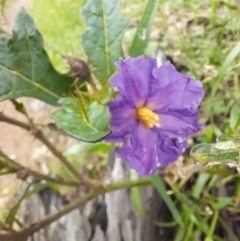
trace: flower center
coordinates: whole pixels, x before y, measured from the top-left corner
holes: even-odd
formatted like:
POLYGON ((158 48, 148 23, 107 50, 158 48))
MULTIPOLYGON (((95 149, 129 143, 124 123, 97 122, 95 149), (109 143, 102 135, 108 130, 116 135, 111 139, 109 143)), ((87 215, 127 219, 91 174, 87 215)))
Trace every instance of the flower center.
POLYGON ((144 106, 142 107, 137 109, 137 117, 141 123, 148 127, 148 128, 152 128, 155 127, 160 128, 160 120, 157 114, 156 114, 151 110, 148 108, 144 106))

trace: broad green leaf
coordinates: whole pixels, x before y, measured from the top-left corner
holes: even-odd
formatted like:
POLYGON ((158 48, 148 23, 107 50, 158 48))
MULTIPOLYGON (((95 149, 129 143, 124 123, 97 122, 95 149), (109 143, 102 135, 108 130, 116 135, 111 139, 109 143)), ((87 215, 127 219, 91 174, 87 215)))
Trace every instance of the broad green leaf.
POLYGON ((29 184, 25 189, 21 191, 15 200, 14 204, 9 212, 9 213, 5 221, 5 223, 12 227, 13 225, 14 220, 21 203, 23 200, 28 198, 32 195, 37 193, 46 187, 47 187, 48 184, 44 182, 44 183, 29 184))
POLYGON ((164 201, 167 206, 168 206, 169 210, 172 214, 175 220, 180 226, 181 227, 183 227, 183 221, 180 214, 177 209, 171 198, 168 196, 163 180, 157 175, 153 176, 150 176, 151 181, 156 188, 159 193, 159 194, 164 201))
POLYGON ((130 50, 130 56, 133 57, 140 56, 138 55, 144 54, 145 49, 147 45, 150 32, 152 25, 153 20, 156 12, 159 1, 160 0, 149 0, 147 5, 145 9, 145 11, 139 24, 133 41, 130 50))
POLYGON ((88 0, 82 10, 82 14, 85 22, 87 24, 88 28, 87 32, 82 36, 82 44, 85 50, 88 55, 88 61, 89 65, 95 69, 94 74, 101 83, 105 83, 115 70, 114 64, 119 58, 123 56, 121 45, 122 37, 124 31, 128 25, 128 20, 122 17, 120 11, 120 0, 88 0))
POLYGON ((229 141, 217 142, 219 143, 211 144, 200 144, 193 147, 190 154, 194 158, 200 162, 205 165, 224 164, 232 164, 236 165, 238 162, 239 155, 238 150, 234 142, 230 140, 229 141))
POLYGON ((13 35, 10 39, 4 35, 0 35, 0 101, 7 99, 13 99, 24 96, 34 97, 53 105, 57 105, 57 101, 64 96, 66 96, 70 90, 72 83, 75 79, 61 75, 54 69, 50 62, 47 54, 43 47, 43 40, 34 22, 27 12, 22 7, 16 18, 15 25, 13 31, 13 35))
POLYGON ((110 113, 107 107, 101 105, 96 102, 92 102, 89 106, 87 106, 85 111, 88 118, 88 121, 84 114, 81 110, 81 103, 80 105, 77 99, 69 98, 64 101, 63 107, 58 110, 51 115, 55 120, 58 127, 63 129, 67 133, 72 136, 83 141, 88 142, 96 142, 100 140, 107 135, 110 131, 108 124, 110 119, 110 113))

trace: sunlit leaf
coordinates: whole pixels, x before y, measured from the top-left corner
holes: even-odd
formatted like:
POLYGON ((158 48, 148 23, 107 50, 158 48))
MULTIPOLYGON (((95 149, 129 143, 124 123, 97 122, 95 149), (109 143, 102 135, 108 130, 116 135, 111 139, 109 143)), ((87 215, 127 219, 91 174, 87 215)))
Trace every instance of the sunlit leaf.
POLYGON ((64 76, 55 71, 49 60, 48 56, 43 47, 43 40, 34 22, 27 12, 22 8, 19 13, 18 13, 13 31, 13 35, 10 39, 4 35, 0 35, 0 101, 7 99, 13 99, 24 96, 34 97, 56 106, 58 100, 69 93, 74 78, 64 76))
POLYGON ((38 0, 33 2, 33 6, 31 10, 31 15, 36 22, 40 32, 43 35, 45 48, 55 68, 62 73, 66 73, 69 69, 67 65, 63 60, 60 54, 62 54, 81 57, 84 56, 84 51, 82 47, 79 43, 80 38, 86 29, 84 22, 83 22, 81 14, 79 14, 80 10, 84 4, 86 0, 77 0, 73 1, 65 0, 57 1, 59 0, 38 0))
POLYGON ((110 113, 107 107, 101 105, 96 102, 92 102, 90 105, 86 106, 86 110, 85 110, 88 120, 86 118, 84 114, 81 109, 81 105, 79 103, 77 99, 69 98, 64 101, 63 107, 58 110, 51 115, 55 120, 58 127, 62 129, 67 133, 72 136, 80 140, 88 142, 95 142, 100 140, 107 135, 110 131, 109 127, 110 113))
POLYGON ((94 73, 101 83, 106 82, 110 76, 115 70, 114 64, 119 58, 123 56, 121 44, 123 33, 126 28, 128 24, 128 20, 122 17, 120 11, 120 0, 87 0, 86 5, 83 7, 82 14, 86 24, 87 24, 88 28, 87 32, 82 36, 82 44, 85 50, 88 55, 88 63, 96 69, 94 73))

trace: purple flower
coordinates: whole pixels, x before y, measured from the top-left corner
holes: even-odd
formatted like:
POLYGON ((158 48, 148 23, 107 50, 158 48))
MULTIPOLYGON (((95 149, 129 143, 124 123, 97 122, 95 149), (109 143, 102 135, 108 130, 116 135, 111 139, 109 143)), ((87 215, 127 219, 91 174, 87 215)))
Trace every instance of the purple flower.
POLYGON ((115 142, 124 142, 117 153, 123 161, 124 160, 127 166, 134 169, 142 176, 156 173, 158 167, 163 167, 168 165, 177 159, 187 148, 186 136, 196 132, 201 128, 197 120, 199 111, 197 109, 204 95, 202 84, 198 81, 193 80, 189 75, 184 76, 176 71, 175 67, 169 62, 168 62, 157 68, 156 60, 142 56, 135 58, 128 58, 125 60, 121 60, 116 64, 121 71, 110 78, 110 83, 118 89, 120 94, 109 106, 112 117, 110 123, 112 133, 104 140, 115 142))

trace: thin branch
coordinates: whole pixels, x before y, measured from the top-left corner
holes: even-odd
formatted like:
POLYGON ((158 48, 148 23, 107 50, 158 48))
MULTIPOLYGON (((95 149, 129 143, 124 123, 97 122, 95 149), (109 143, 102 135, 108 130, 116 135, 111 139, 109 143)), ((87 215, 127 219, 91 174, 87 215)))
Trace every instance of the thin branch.
MULTIPOLYGON (((73 173, 78 179, 78 180, 82 180, 81 179, 79 174, 75 169, 69 162, 63 154, 58 150, 55 147, 46 137, 42 132, 40 129, 34 128, 33 132, 33 135, 41 141, 44 145, 48 147, 48 148, 64 165, 67 169, 73 173)), ((8 123, 13 125, 18 126, 28 131, 31 131, 33 128, 31 128, 31 126, 25 123, 11 118, 7 116, 2 113, 0 113, 0 121, 8 123)))
MULTIPOLYGON (((0 150, 0 157, 3 156, 1 157, 5 159, 8 161, 1 161, 1 159, 0 158, 0 163, 4 165, 8 168, 8 172, 15 173, 22 171, 28 176, 29 174, 37 179, 48 181, 50 183, 54 183, 63 185, 67 186, 78 187, 81 185, 79 182, 69 181, 59 178, 53 178, 47 175, 42 174, 38 172, 32 170, 21 165, 22 164, 17 163, 11 159, 4 153, 0 150)), ((2 172, 1 175, 3 175, 2 172)))
POLYGON ((97 190, 91 192, 87 194, 82 198, 79 198, 69 204, 65 205, 59 212, 52 214, 48 216, 44 219, 16 233, 11 233, 1 234, 0 232, 0 240, 5 241, 11 241, 15 239, 13 238, 19 237, 23 237, 26 239, 30 236, 49 225, 63 216, 80 207, 86 203, 88 201, 98 196, 98 195, 107 193, 121 189, 134 187, 143 186, 151 184, 151 182, 149 178, 140 178, 142 179, 132 180, 128 180, 115 183, 103 186, 97 190))

